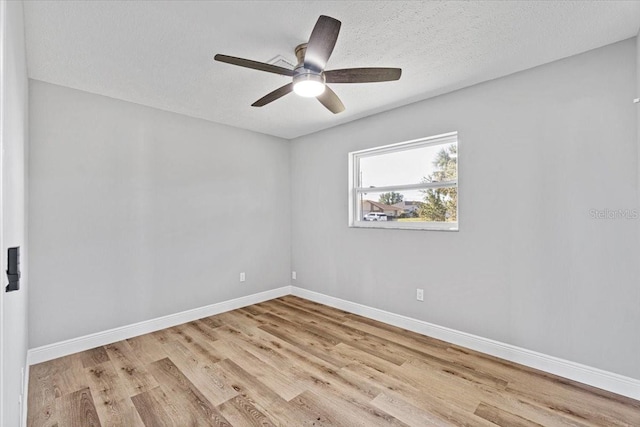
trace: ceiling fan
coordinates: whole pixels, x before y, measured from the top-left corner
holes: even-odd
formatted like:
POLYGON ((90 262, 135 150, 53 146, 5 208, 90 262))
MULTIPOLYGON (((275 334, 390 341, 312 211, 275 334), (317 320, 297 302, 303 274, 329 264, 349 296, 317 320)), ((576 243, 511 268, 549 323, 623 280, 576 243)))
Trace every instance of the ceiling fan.
POLYGON ((214 60, 253 69, 292 77, 292 82, 271 92, 252 104, 255 107, 261 107, 270 103, 293 91, 297 94, 304 97, 315 97, 329 110, 335 114, 342 112, 345 108, 337 95, 325 83, 363 83, 393 81, 400 78, 402 70, 398 68, 353 68, 347 69, 325 70, 326 65, 336 43, 340 28, 341 22, 333 18, 322 15, 318 20, 307 43, 301 44, 294 49, 298 63, 293 70, 266 63, 235 57, 219 54, 215 55, 214 60))

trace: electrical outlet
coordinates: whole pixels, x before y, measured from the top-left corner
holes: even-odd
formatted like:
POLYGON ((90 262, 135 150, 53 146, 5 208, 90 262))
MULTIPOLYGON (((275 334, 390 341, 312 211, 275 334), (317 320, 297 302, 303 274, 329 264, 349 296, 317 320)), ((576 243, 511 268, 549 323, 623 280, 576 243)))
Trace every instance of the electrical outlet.
POLYGON ((416 299, 419 301, 424 301, 424 290, 422 289, 417 289, 416 295, 416 299))
POLYGON ((297 276, 296 272, 294 271, 292 271, 292 279, 295 280, 296 280, 297 276))
POLYGON ((240 282, 245 282, 246 278, 245 272, 241 272, 240 275, 240 282))

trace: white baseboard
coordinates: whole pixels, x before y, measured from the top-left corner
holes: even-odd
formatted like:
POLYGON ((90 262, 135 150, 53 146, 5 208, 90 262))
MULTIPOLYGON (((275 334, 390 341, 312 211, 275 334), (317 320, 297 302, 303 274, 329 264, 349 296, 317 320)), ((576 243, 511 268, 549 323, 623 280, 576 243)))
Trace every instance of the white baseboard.
POLYGON ((485 338, 378 309, 293 286, 290 291, 293 295, 392 325, 457 345, 566 378, 635 399, 640 400, 640 380, 624 376, 566 360, 485 338))
POLYGON ((286 286, 279 288, 162 317, 32 349, 27 352, 28 366, 60 357, 188 322, 283 296, 290 294, 379 321, 510 361, 635 399, 640 400, 640 380, 632 378, 496 341, 378 309, 293 286, 286 286))
POLYGON ((290 285, 279 288, 258 293, 173 314, 84 336, 27 350, 28 365, 32 365, 104 345, 178 325, 202 318, 218 314, 290 294, 290 285))

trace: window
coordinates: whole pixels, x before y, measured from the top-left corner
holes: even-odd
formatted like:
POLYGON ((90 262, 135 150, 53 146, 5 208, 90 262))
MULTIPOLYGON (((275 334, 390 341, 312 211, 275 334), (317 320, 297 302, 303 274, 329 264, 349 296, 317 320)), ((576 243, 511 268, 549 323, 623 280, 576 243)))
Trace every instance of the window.
POLYGON ((350 180, 349 189, 349 224, 352 227, 439 230, 458 230, 458 143, 457 132, 349 153, 350 180))

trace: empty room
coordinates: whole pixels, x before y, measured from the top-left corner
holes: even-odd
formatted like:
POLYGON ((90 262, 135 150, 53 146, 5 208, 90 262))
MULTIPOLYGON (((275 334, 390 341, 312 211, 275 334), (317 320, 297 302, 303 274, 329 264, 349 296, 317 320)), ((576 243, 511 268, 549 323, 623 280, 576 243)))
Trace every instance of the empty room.
POLYGON ((0 271, 0 427, 379 426, 640 426, 640 1, 320 1, 0 0, 0 271))

